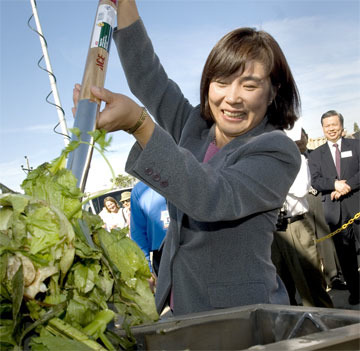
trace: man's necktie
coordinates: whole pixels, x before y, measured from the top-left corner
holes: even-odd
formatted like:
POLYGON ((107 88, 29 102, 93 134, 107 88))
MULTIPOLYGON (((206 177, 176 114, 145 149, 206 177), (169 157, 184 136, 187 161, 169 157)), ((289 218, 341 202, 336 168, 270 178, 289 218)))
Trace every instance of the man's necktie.
POLYGON ((336 144, 332 144, 334 145, 332 146, 336 148, 335 153, 335 162, 338 178, 338 179, 342 179, 340 177, 341 171, 340 164, 341 166, 340 156, 340 152, 338 144, 334 143, 336 144))

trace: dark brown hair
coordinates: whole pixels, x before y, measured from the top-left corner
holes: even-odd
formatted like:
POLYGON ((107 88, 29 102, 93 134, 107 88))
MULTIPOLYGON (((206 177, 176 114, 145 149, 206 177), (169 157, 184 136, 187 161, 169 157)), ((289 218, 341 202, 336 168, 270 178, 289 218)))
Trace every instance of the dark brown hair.
POLYGON ((208 100, 209 85, 214 80, 220 78, 226 78, 240 70, 244 70, 247 62, 254 61, 258 61, 264 65, 265 69, 269 75, 276 96, 267 111, 267 116, 270 123, 280 128, 287 129, 291 129, 298 118, 300 107, 300 99, 297 87, 286 59, 279 45, 271 35, 263 31, 258 31, 252 28, 239 28, 225 35, 215 46, 210 53, 204 67, 200 86, 201 114, 205 120, 213 120, 208 100))

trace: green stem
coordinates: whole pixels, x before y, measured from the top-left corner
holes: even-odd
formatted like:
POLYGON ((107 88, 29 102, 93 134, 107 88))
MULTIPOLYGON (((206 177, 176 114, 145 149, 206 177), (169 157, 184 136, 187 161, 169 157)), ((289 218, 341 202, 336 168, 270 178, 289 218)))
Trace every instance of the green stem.
POLYGON ((88 198, 80 203, 75 209, 69 216, 68 219, 71 220, 75 214, 79 212, 83 206, 85 204, 91 200, 99 196, 106 194, 106 193, 114 188, 116 176, 114 170, 109 161, 102 150, 93 144, 91 144, 88 142, 80 141, 80 143, 84 144, 89 145, 99 152, 109 167, 111 172, 112 178, 112 182, 111 187, 107 189, 100 193, 88 198))
POLYGON ((100 333, 99 336, 101 340, 105 346, 109 351, 115 351, 115 349, 113 345, 110 341, 106 336, 104 333, 100 333))
POLYGON ((64 336, 63 334, 51 326, 49 325, 48 325, 44 328, 53 335, 57 337, 64 336))
POLYGON ((83 328, 83 332, 87 334, 88 335, 94 336, 100 329, 105 330, 108 323, 113 319, 115 315, 114 311, 108 309, 106 310, 102 310, 98 312, 95 316, 93 321, 83 328))
POLYGON ((21 344, 24 338, 30 331, 34 329, 40 325, 45 323, 50 319, 52 319, 58 315, 62 312, 63 312, 67 304, 67 302, 63 302, 53 307, 44 314, 41 318, 37 320, 29 326, 23 331, 21 335, 19 344, 21 344))
POLYGON ((81 342, 86 345, 91 349, 97 351, 105 351, 107 350, 100 345, 100 344, 95 341, 90 339, 86 334, 75 328, 69 324, 58 318, 54 318, 49 321, 49 325, 64 335, 80 342, 81 342))

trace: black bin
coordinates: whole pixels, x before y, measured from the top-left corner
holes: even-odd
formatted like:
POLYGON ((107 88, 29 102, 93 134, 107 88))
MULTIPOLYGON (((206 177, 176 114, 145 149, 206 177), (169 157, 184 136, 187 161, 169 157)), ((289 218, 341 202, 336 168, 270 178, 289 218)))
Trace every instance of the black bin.
MULTIPOLYGON (((360 350, 360 311, 349 310, 261 304, 212 311, 162 319, 156 323, 134 327, 131 330, 137 341, 137 350, 277 350, 360 350)), ((115 332, 121 335, 125 334, 123 330, 115 328, 115 332)))

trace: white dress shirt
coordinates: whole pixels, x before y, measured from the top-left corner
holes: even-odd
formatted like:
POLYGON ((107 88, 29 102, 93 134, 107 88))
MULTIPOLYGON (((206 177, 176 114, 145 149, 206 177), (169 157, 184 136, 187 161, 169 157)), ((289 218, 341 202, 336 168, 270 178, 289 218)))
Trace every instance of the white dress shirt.
POLYGON ((287 217, 292 217, 298 215, 304 214, 309 211, 309 206, 307 201, 306 196, 309 191, 311 184, 311 177, 308 165, 307 160, 304 155, 301 155, 301 166, 296 178, 289 190, 284 206, 287 212, 287 217))

